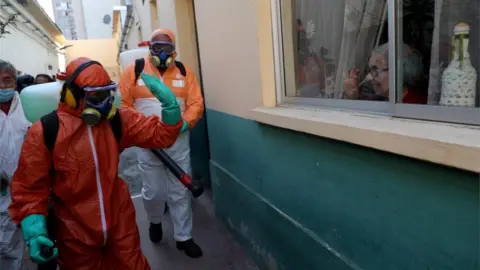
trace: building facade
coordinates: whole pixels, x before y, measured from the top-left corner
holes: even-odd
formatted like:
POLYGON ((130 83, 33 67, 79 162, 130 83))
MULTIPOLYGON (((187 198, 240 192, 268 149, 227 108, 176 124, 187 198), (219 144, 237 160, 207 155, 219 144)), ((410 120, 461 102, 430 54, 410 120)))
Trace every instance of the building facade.
POLYGON ((113 7, 120 5, 121 1, 119 0, 104 0, 100 1, 96 0, 83 0, 81 1, 83 9, 83 20, 85 27, 86 35, 86 39, 100 39, 111 38, 113 24, 112 19, 112 15, 113 7))
MULTIPOLYGON (((466 82, 477 97, 470 96, 471 107, 438 106, 440 93, 446 91, 441 78, 452 59, 452 40, 458 39, 453 29, 460 21, 470 25, 470 46, 462 52, 479 74, 480 67, 479 42, 479 0, 431 1, 338 1, 316 0, 246 1, 196 0, 195 5, 203 85, 205 92, 213 192, 218 214, 266 269, 479 269, 479 215, 480 129, 479 84, 471 80, 466 82), (345 98, 349 78, 358 80, 358 84, 368 76, 375 78, 373 96, 345 98), (405 86, 422 98, 406 101, 405 86), (422 57, 413 56, 412 50, 403 50, 403 44, 414 48, 422 57)), ((453 51, 460 46, 455 41, 453 51)))
POLYGON ((54 75, 59 71, 61 61, 58 59, 63 58, 62 52, 57 49, 65 44, 65 40, 61 31, 51 20, 41 7, 34 2, 21 3, 11 0, 2 0, 0 3, 0 21, 5 22, 15 14, 14 24, 8 24, 5 29, 10 33, 2 34, 2 38, 0 38, 0 59, 6 60, 10 62, 23 74, 29 74, 33 76, 41 73, 45 74, 54 75))
MULTIPOLYGON (((56 23, 62 31, 66 39, 71 40, 75 40, 79 39, 79 34, 77 31, 77 25, 81 21, 76 22, 74 14, 73 5, 71 0, 53 0, 52 3, 53 4, 55 21, 56 23)), ((80 33, 80 39, 84 37, 84 33, 80 33)))
POLYGON ((113 26, 112 21, 112 11, 114 6, 120 5, 121 0, 105 0, 101 1, 89 0, 53 0, 52 3, 54 7, 55 18, 56 22, 62 30, 68 40, 95 39, 101 39, 110 38, 113 26))

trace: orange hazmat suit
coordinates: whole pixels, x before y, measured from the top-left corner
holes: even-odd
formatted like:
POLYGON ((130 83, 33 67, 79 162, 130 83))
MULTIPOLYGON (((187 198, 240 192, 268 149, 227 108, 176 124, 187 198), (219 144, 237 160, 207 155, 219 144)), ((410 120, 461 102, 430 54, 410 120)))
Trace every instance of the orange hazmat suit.
MULTIPOLYGON (((52 155, 44 144, 43 127, 39 120, 28 131, 20 156, 19 165, 12 182, 12 202, 9 208, 13 221, 18 225, 26 217, 33 214, 47 215, 49 196, 52 195, 56 230, 55 241, 59 251, 58 263, 61 269, 94 270, 106 269, 125 270, 137 269, 142 270, 150 268, 140 248, 140 240, 135 215, 135 211, 126 182, 118 177, 119 154, 126 148, 134 146, 146 148, 168 148, 175 142, 182 126, 182 120, 174 125, 168 125, 162 122, 158 116, 146 116, 129 109, 117 109, 121 119, 122 135, 121 139, 118 143, 107 120, 92 127, 85 125, 81 118, 82 104, 76 109, 61 102, 58 107, 59 131, 52 155), (53 164, 54 174, 50 173, 53 164)), ((107 85, 111 81, 108 73, 100 65, 91 65, 81 72, 74 83, 82 87, 107 85)), ((89 59, 79 58, 71 62, 66 69, 67 76, 71 76, 76 68, 89 59)))

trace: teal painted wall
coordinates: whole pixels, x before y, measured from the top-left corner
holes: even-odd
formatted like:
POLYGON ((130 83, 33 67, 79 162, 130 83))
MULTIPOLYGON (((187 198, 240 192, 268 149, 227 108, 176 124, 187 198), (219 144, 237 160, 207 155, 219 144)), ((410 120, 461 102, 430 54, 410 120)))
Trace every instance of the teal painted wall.
POLYGON ((190 132, 190 152, 192 167, 192 173, 193 181, 197 184, 203 187, 210 187, 211 185, 209 165, 209 158, 210 160, 209 152, 207 132, 207 126, 205 117, 204 116, 190 132))
POLYGON ((358 146, 265 125, 208 109, 207 114, 211 161, 210 166, 214 197, 217 214, 232 230, 238 239, 264 269, 328 269, 436 269, 479 270, 479 175, 436 165, 358 146))

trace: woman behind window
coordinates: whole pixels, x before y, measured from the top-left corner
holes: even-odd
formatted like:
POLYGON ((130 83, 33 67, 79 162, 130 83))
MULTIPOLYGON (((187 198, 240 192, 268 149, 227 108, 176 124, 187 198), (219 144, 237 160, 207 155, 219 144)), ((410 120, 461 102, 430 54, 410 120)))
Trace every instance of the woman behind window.
MULTIPOLYGON (((388 42, 373 50, 368 63, 368 74, 363 82, 359 84, 359 70, 355 68, 347 72, 347 77, 344 83, 344 98, 349 99, 389 101, 389 75, 390 77, 388 58, 388 42)), ((424 83, 424 70, 421 55, 415 50, 404 43, 401 47, 402 51, 403 83, 403 93, 402 103, 411 104, 427 104, 427 89, 424 83)))

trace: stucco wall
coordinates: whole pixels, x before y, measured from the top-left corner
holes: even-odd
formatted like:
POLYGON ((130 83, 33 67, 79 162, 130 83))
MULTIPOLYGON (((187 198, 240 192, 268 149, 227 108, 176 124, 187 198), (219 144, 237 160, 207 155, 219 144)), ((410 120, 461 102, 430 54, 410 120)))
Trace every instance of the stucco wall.
POLYGON ((107 15, 112 16, 113 6, 120 5, 121 0, 81 0, 83 9, 84 21, 85 28, 86 34, 86 38, 91 39, 102 39, 111 37, 112 33, 112 21, 108 24, 104 24, 103 21, 104 16, 107 15))
MULTIPOLYGON (((58 70, 58 56, 56 51, 52 47, 47 45, 45 41, 41 39, 23 24, 19 22, 16 27, 8 27, 8 31, 12 33, 0 39, 0 59, 10 61, 16 68, 24 73, 30 74, 33 76, 40 73, 52 75, 56 74, 58 70), (48 65, 52 65, 52 70, 48 70, 48 65)), ((0 15, 2 19, 8 16, 0 10, 0 15)))
POLYGON ((195 3, 202 72, 207 106, 212 109, 240 116, 246 116, 249 110, 261 105, 261 84, 259 60, 259 51, 257 39, 257 27, 255 3, 251 1, 234 0, 230 1, 206 0, 196 0, 195 3))
POLYGON ((108 39, 92 39, 84 40, 68 41, 68 44, 73 46, 66 49, 66 60, 67 64, 72 60, 79 57, 88 57, 101 63, 109 73, 112 78, 112 80, 117 81, 119 80, 119 66, 117 62, 118 49, 118 45, 116 40, 112 38, 108 39))
POLYGON ((480 208, 478 174, 470 173, 375 150, 257 123, 247 119, 213 110, 207 110, 207 118, 211 160, 212 186, 217 214, 232 230, 243 245, 257 260, 262 269, 308 270, 313 269, 376 269, 380 270, 391 269, 413 270, 424 269, 450 269, 479 270, 480 208))
POLYGON ((194 9, 193 4, 193 0, 178 0, 175 2, 176 26, 177 50, 179 53, 178 59, 190 67, 198 76, 199 72, 199 67, 196 36, 195 27, 194 9))

